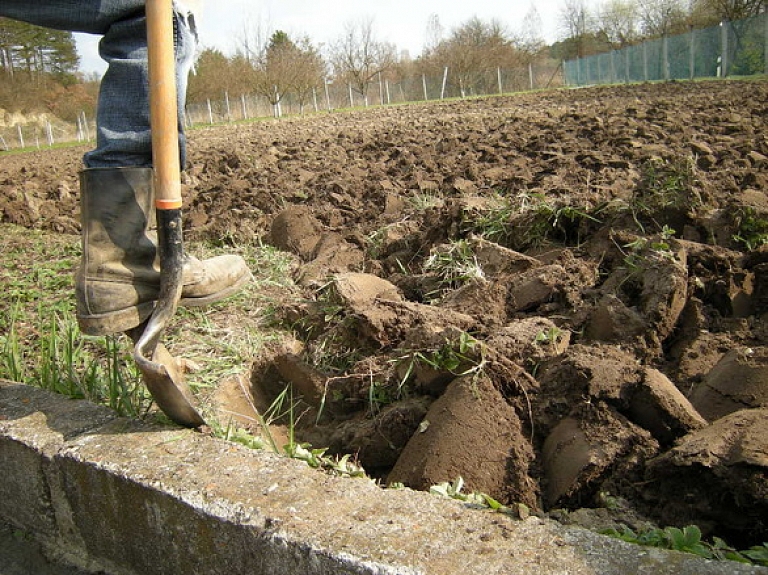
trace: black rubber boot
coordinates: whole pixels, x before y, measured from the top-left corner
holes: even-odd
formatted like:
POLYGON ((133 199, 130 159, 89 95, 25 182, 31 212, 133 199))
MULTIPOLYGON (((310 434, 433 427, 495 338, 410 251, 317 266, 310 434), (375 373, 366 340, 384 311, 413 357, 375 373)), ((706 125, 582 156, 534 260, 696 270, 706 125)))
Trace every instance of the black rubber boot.
MULTIPOLYGON (((154 228, 154 197, 152 168, 95 168, 81 171, 82 261, 76 277, 77 317, 82 332, 91 335, 103 335, 128 331, 144 322, 152 314, 159 291, 160 273, 154 228)), ((243 258, 235 255, 223 255, 201 261, 186 255, 183 270, 183 288, 179 306, 202 306, 218 301, 236 292, 253 277, 243 258)))

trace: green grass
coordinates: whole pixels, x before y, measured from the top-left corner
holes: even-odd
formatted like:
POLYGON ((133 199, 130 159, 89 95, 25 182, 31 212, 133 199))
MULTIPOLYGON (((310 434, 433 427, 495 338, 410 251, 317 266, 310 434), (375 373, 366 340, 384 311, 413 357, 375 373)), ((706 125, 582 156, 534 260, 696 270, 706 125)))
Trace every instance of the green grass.
POLYGON ((92 146, 93 142, 86 143, 75 139, 71 141, 55 142, 51 147, 46 143, 39 146, 28 146, 16 148, 2 149, 1 148, 0 153, 10 155, 16 155, 51 150, 72 148, 81 147, 92 146))
POLYGON ((695 524, 681 528, 672 527, 648 529, 636 532, 624 525, 619 529, 610 529, 602 531, 603 534, 635 544, 672 550, 689 553, 708 559, 737 561, 743 563, 768 566, 768 543, 754 546, 746 550, 739 551, 730 546, 721 538, 715 537, 710 541, 704 540, 700 529, 695 524))
MULTIPOLYGON (((36 386, 74 398, 80 398, 108 406, 122 415, 141 418, 152 412, 152 401, 142 382, 132 357, 132 344, 127 336, 90 337, 80 333, 75 317, 74 274, 81 252, 79 236, 67 236, 26 229, 11 225, 0 225, 0 230, 6 241, 0 260, 0 285, 7 295, 0 302, 0 378, 36 386)), ((188 247, 189 251, 204 257, 224 252, 241 254, 256 273, 256 280, 235 297, 204 309, 180 308, 170 323, 163 339, 172 353, 197 367, 186 378, 197 396, 206 419, 213 417, 209 396, 217 383, 227 376, 247 372, 255 354, 279 334, 263 328, 277 302, 294 288, 290 278, 291 257, 272 248, 256 244, 237 248, 196 244, 188 247)))
MULTIPOLYGON (((132 344, 127 336, 90 337, 80 333, 75 317, 73 276, 80 257, 79 237, 63 236, 1 224, 0 231, 8 241, 1 257, 0 284, 11 297, 0 299, 0 378, 36 386, 73 398, 84 399, 110 407, 121 415, 136 418, 156 417, 161 421, 168 421, 155 410, 132 356, 132 344)), ((234 246, 194 244, 187 249, 202 258, 224 252, 241 254, 254 272, 255 280, 234 297, 206 308, 179 308, 162 339, 172 353, 195 368, 186 377, 204 418, 215 436, 253 448, 266 449, 282 455, 298 459, 332 474, 356 477, 365 476, 365 472, 349 457, 335 458, 295 440, 295 403, 288 387, 262 415, 258 413, 255 427, 259 433, 219 420, 211 399, 216 387, 225 377, 248 374, 254 357, 269 343, 284 336, 270 327, 274 308, 288 297, 293 297, 296 289, 291 279, 292 257, 265 245, 234 246), (287 445, 278 445, 270 430, 271 424, 287 419, 290 439, 287 445)))
POLYGON ((7 240, 0 271, 0 284, 9 296, 0 303, 0 377, 35 386, 74 398, 80 398, 107 405, 122 415, 140 418, 147 413, 151 400, 130 357, 130 344, 125 337, 95 338, 81 335, 74 316, 73 275, 80 253, 79 238, 60 236, 9 226, 1 226, 0 231, 7 240))
POLYGON ((746 206, 738 209, 733 218, 736 231, 733 238, 736 242, 740 244, 746 249, 750 251, 757 249, 762 246, 768 244, 768 218, 757 213, 756 209, 746 206))
MULTIPOLYGON (((165 417, 153 410, 151 397, 132 358, 132 344, 127 336, 90 337, 80 333, 75 317, 73 275, 80 256, 79 238, 62 236, 0 224, 0 231, 8 240, 0 270, 0 284, 10 296, 0 301, 0 377, 38 387, 70 397, 108 406, 124 417, 145 418, 151 414, 165 422, 165 417)), ((257 414, 259 434, 218 419, 211 401, 212 393, 223 378, 247 373, 255 356, 270 342, 282 337, 278 332, 265 328, 275 306, 295 289, 290 279, 291 256, 264 245, 232 247, 197 244, 188 248, 202 258, 224 252, 242 255, 256 275, 255 280, 234 297, 204 309, 179 308, 162 339, 175 356, 196 367, 186 377, 213 435, 252 448, 265 449, 300 460, 333 474, 357 477, 366 475, 349 457, 336 458, 325 456, 325 450, 299 443, 294 439, 293 401, 287 388, 263 414, 257 414), (287 445, 278 446, 270 431, 272 423, 288 418, 291 439, 287 445)))
POLYGON ((561 242, 567 245, 578 245, 581 241, 582 235, 590 225, 602 223, 599 217, 600 210, 589 205, 572 205, 569 198, 549 198, 545 194, 523 192, 515 196, 495 195, 491 204, 487 209, 465 212, 462 227, 465 232, 474 234, 519 251, 523 251, 553 242, 561 242))
POLYGON ((704 205, 696 187, 697 181, 695 164, 692 157, 685 158, 656 158, 646 161, 641 167, 641 178, 632 196, 629 207, 635 222, 643 233, 648 222, 652 222, 660 229, 664 226, 656 220, 666 212, 674 211, 684 213, 692 212, 704 205))
POLYGON ((481 371, 486 363, 483 344, 466 332, 462 332, 453 340, 447 337, 444 343, 438 348, 413 351, 400 358, 398 361, 403 362, 407 365, 404 380, 408 378, 418 364, 424 365, 439 371, 444 371, 456 376, 462 376, 481 371))
POLYGON ((258 423, 261 435, 255 435, 250 431, 234 425, 231 421, 224 426, 217 422, 212 425, 213 435, 231 442, 238 443, 250 449, 267 449, 276 454, 303 461, 309 466, 337 476, 368 478, 365 470, 353 460, 351 454, 340 457, 327 456, 325 448, 317 449, 306 443, 299 443, 295 438, 296 409, 298 405, 292 394, 291 387, 287 386, 275 399, 263 414, 258 414, 258 423), (273 422, 288 419, 288 443, 282 446, 278 446, 271 429, 273 422))
POLYGON ((475 256, 472 247, 468 241, 463 239, 453 241, 448 244, 433 248, 423 266, 424 272, 437 274, 439 281, 439 288, 436 292, 427 294, 427 299, 431 301, 439 300, 445 294, 471 281, 483 279, 485 275, 475 256))
POLYGON ((359 319, 353 314, 348 313, 333 281, 329 281, 316 290, 314 299, 306 312, 298 320, 281 322, 281 327, 291 331, 303 342, 304 348, 301 354, 302 358, 320 372, 331 375, 339 375, 345 372, 364 356, 366 344, 359 338, 358 327, 359 319))

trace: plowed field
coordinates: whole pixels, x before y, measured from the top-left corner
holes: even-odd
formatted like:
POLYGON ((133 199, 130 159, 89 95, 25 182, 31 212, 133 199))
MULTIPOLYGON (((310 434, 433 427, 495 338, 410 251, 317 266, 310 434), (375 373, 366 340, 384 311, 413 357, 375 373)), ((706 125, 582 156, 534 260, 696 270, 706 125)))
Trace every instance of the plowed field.
MULTIPOLYGON (((724 81, 594 88, 343 112, 192 131, 185 181, 186 238, 236 244, 264 242, 294 255, 296 291, 281 300, 269 320, 286 334, 285 342, 256 357, 243 390, 246 405, 268 406, 290 383, 303 416, 295 428, 299 438, 337 454, 353 454, 372 475, 418 489, 462 477, 466 486, 512 506, 519 503, 568 521, 603 524, 619 519, 636 528, 648 520, 663 525, 696 525, 744 545, 768 540, 768 81, 724 81)), ((79 229, 77 174, 82 148, 0 156, 0 221, 76 235, 79 229)), ((223 410, 244 398, 231 388, 216 395, 223 410)), ((235 330, 239 311, 235 305, 226 311, 235 330)))

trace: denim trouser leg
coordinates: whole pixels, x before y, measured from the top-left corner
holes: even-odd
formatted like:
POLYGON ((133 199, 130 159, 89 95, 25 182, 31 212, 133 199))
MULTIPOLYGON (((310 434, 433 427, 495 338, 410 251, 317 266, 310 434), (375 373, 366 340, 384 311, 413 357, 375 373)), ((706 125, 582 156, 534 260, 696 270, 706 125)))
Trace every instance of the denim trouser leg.
MULTIPOLYGON (((149 114, 146 25, 143 0, 14 0, 1 0, 0 15, 51 28, 103 35, 100 44, 100 56, 109 64, 100 88, 97 118, 98 132, 96 149, 87 153, 84 158, 87 167, 150 166, 152 162, 149 114)), ((177 69, 177 87, 179 103, 179 129, 182 167, 185 161, 185 143, 183 133, 183 113, 188 74, 192 66, 196 44, 194 18, 176 8, 175 38, 177 69)))

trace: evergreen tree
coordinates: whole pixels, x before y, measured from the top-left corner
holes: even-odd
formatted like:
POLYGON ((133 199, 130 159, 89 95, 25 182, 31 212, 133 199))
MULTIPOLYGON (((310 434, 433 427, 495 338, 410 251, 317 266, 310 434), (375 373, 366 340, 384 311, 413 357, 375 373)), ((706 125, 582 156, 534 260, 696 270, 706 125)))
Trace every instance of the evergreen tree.
POLYGON ((48 29, 6 18, 0 18, 0 67, 7 75, 11 76, 20 71, 32 74, 43 73, 67 74, 76 72, 79 62, 74 37, 71 32, 48 29))

